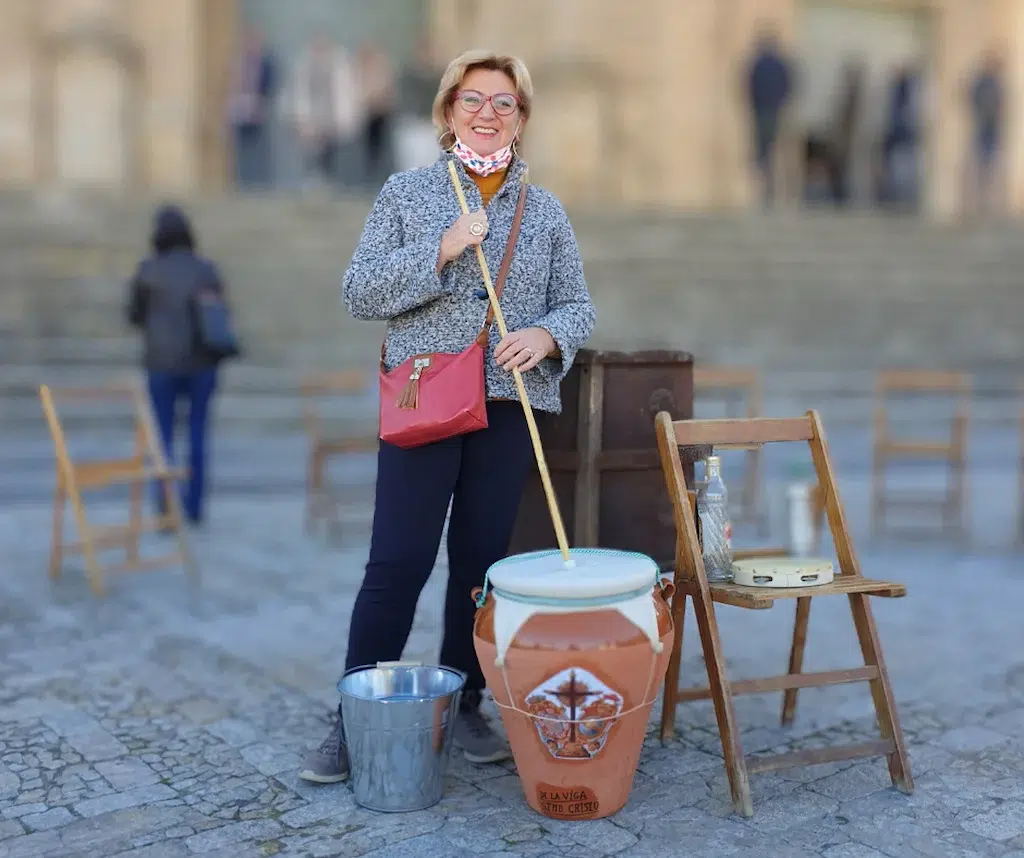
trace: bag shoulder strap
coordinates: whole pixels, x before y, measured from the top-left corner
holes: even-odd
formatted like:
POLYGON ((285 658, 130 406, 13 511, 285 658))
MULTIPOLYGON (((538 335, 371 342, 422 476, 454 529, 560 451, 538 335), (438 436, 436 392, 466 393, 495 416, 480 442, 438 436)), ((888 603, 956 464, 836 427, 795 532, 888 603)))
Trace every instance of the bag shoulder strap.
MULTIPOLYGON (((528 186, 526 182, 522 182, 520 190, 515 213, 509 237, 496 280, 493 285, 496 297, 500 299, 505 282, 507 278, 518 237, 526 203, 528 186)), ((488 340, 489 329, 494 320, 494 307, 489 303, 487 315, 482 329, 477 341, 480 345, 486 347, 488 340)))

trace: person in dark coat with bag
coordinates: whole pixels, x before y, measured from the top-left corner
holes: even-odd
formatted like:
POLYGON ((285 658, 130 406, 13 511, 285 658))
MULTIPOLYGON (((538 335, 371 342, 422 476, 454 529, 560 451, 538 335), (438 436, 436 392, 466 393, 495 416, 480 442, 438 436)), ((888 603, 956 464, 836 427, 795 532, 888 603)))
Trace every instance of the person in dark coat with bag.
MULTIPOLYGON (((199 524, 203 520, 208 468, 208 430, 211 405, 217 386, 220 357, 203 345, 199 323, 200 302, 206 300, 223 301, 225 292, 223 282, 216 265, 197 253, 193 230, 184 212, 176 206, 166 204, 155 213, 152 237, 152 253, 140 262, 129 284, 127 315, 129 322, 142 331, 142 359, 154 412, 168 459, 173 461, 174 433, 178 403, 184 401, 188 407, 189 472, 183 496, 184 511, 190 523, 199 524)), ((165 511, 165 500, 158 486, 156 502, 159 510, 165 511)))

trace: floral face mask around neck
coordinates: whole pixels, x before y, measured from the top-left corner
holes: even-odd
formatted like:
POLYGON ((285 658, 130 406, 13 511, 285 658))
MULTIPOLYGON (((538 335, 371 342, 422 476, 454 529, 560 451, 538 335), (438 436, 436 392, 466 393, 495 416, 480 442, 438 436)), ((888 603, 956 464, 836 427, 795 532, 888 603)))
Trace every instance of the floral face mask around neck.
POLYGON ((481 176, 487 176, 508 167, 512 158, 512 149, 511 144, 488 156, 480 155, 457 139, 452 151, 467 169, 481 176))
POLYGON ((513 157, 513 145, 518 137, 519 129, 518 126, 511 143, 499 150, 487 156, 480 155, 471 148, 467 146, 455 135, 455 144, 452 151, 467 169, 483 177, 507 168, 513 157))

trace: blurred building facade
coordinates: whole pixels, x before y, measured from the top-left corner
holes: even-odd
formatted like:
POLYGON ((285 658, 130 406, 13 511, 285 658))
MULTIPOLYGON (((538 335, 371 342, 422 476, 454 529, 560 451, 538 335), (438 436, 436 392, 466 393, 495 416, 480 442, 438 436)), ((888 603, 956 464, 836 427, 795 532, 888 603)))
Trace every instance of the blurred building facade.
MULTIPOLYGON (((962 206, 970 134, 966 92, 974 65, 993 46, 1004 53, 1007 92, 1020 93, 1024 79, 1024 0, 576 0, 517 0, 513 8, 498 0, 286 0, 0 0, 0 186, 70 183, 182 191, 225 187, 231 176, 224 106, 240 21, 256 19, 273 47, 302 43, 299 25, 381 38, 392 55, 406 54, 419 29, 426 29, 440 62, 468 47, 483 46, 520 53, 531 66, 539 98, 526 146, 534 177, 574 204, 668 206, 709 210, 744 208, 753 202, 750 119, 743 98, 743 73, 760 26, 776 26, 797 70, 799 89, 780 138, 779 168, 791 195, 798 194, 801 143, 808 130, 828 117, 842 63, 854 55, 866 65, 874 105, 884 103, 886 78, 899 63, 917 63, 926 79, 922 159, 924 209, 936 215, 955 215, 962 206)), ((1024 114, 1011 108, 1005 143, 1005 182, 1010 209, 1024 211, 1024 114)), ((877 134, 879 106, 864 118, 865 137, 877 134)), ((859 175, 871 169, 861 157, 859 175)))
MULTIPOLYGON (((799 90, 780 142, 780 167, 790 186, 795 186, 801 134, 820 117, 843 64, 852 54, 864 60, 875 87, 900 62, 918 63, 925 79, 923 165, 925 210, 940 216, 960 211, 969 143, 966 94, 975 65, 992 46, 1004 53, 1007 92, 1019 94, 1024 77, 1024 2, 1018 0, 649 0, 624 3, 617 0, 517 0, 513 16, 505 4, 488 0, 433 0, 433 34, 441 55, 452 55, 465 46, 483 44, 523 54, 534 74, 539 96, 536 117, 529 132, 531 161, 537 176, 571 199, 707 209, 744 207, 752 202, 750 122, 743 96, 743 72, 760 27, 775 26, 796 66, 799 90)), ((1024 114, 1011 108, 1004 165, 1010 209, 1024 210, 1024 114)))
POLYGON ((178 191, 219 184, 227 171, 223 141, 223 109, 237 8, 236 0, 0 0, 0 145, 0 183, 9 187, 66 182, 73 185, 153 188, 178 191))

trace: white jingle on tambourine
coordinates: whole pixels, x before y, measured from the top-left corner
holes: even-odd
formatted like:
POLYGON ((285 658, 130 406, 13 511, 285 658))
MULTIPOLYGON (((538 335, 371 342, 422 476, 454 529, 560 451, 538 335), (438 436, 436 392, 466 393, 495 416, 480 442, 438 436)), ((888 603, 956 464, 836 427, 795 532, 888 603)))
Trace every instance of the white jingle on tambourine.
POLYGON ((733 562, 734 583, 742 586, 780 588, 812 587, 830 583, 834 580, 833 562, 824 558, 814 558, 778 556, 737 560, 733 562))

